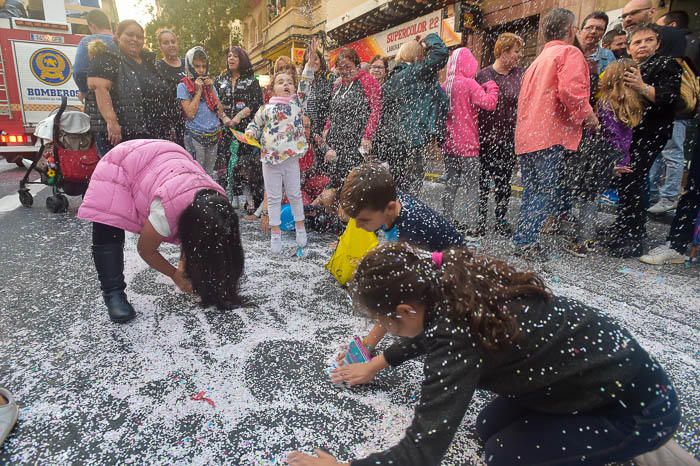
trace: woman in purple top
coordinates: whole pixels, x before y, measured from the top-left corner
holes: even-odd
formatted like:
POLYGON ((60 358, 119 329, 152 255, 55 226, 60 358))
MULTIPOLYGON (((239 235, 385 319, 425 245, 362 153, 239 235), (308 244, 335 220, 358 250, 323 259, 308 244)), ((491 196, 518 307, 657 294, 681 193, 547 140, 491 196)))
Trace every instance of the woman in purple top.
POLYGON ((496 231, 505 236, 511 235, 511 229, 506 219, 506 214, 511 192, 510 181, 516 160, 514 149, 514 138, 517 110, 517 102, 524 70, 517 66, 522 58, 523 39, 513 33, 504 33, 499 35, 494 47, 495 60, 493 64, 479 71, 476 76, 477 82, 481 84, 491 80, 495 81, 499 88, 498 104, 494 112, 480 111, 479 117, 480 153, 480 163, 481 167, 478 221, 476 232, 479 236, 485 234, 489 194, 492 179, 495 186, 494 192, 496 203, 496 231))

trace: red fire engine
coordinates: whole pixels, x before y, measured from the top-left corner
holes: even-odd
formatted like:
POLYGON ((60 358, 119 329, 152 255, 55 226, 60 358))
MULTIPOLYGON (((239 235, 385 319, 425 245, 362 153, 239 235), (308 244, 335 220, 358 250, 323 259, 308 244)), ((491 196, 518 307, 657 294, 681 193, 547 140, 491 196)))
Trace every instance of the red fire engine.
POLYGON ((33 132, 37 123, 48 116, 50 112, 59 106, 63 95, 67 96, 69 105, 81 106, 73 76, 73 65, 77 46, 83 35, 72 34, 71 25, 65 21, 66 13, 62 1, 43 0, 45 20, 26 18, 0 18, 0 157, 4 156, 9 161, 20 161, 22 157, 32 156, 39 150, 33 132))

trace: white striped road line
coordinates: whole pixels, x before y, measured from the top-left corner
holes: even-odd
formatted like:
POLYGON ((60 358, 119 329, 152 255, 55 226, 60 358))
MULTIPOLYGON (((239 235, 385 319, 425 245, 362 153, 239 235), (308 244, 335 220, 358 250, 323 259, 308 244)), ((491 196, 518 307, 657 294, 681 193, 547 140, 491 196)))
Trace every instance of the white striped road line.
MULTIPOLYGON (((7 212, 12 211, 16 209, 21 206, 18 193, 17 192, 0 198, 0 212, 7 212)), ((36 197, 38 193, 47 188, 47 185, 28 185, 28 187, 32 196, 36 197)))

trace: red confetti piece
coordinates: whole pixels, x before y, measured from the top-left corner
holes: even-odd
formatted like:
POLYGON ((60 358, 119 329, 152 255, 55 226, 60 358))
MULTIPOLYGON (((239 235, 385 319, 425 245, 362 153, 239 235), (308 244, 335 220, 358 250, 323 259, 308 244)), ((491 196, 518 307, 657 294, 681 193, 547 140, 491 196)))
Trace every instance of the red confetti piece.
POLYGON ((215 404, 213 400, 205 396, 206 391, 201 391, 191 396, 191 400, 196 401, 204 401, 208 403, 211 407, 215 408, 215 404))

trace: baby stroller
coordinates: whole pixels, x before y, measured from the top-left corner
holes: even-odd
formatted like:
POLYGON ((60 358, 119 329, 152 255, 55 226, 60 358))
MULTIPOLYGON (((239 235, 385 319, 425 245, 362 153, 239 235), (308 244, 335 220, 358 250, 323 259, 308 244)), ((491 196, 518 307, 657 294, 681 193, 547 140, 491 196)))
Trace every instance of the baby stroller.
POLYGON ((38 155, 32 162, 20 183, 18 193, 21 204, 26 207, 33 206, 33 197, 26 185, 33 184, 44 184, 52 187, 52 195, 46 199, 46 208, 53 213, 62 213, 67 211, 69 204, 67 196, 84 195, 91 176, 99 160, 95 144, 90 131, 90 117, 77 109, 67 111, 67 98, 63 95, 60 107, 36 126, 35 135, 43 142, 38 155), (40 181, 28 181, 33 170, 40 174, 40 181))

